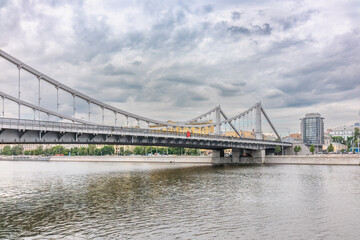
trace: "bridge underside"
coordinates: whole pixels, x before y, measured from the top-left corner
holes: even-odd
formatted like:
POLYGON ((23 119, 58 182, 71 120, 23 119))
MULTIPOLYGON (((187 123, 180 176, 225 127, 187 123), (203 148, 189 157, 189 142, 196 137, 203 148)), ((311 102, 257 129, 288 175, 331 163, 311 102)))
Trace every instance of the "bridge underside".
POLYGON ((181 138, 178 136, 134 136, 125 134, 121 135, 96 134, 69 132, 50 131, 30 130, 4 129, 0 131, 0 143, 7 144, 95 144, 118 145, 132 145, 157 146, 178 147, 217 150, 232 148, 255 150, 264 149, 274 149, 277 143, 272 144, 266 143, 262 144, 257 142, 257 144, 231 140, 227 141, 223 139, 203 139, 181 138))

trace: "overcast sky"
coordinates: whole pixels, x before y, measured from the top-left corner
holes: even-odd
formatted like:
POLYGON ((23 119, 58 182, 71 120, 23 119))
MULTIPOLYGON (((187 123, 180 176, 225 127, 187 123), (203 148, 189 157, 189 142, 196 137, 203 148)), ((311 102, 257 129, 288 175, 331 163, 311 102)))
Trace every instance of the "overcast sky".
POLYGON ((347 1, 320 0, 288 1, 255 0, 241 1, 230 0, 214 1, 77 1, 20 1, 0 0, 0 48, 40 71, 84 93, 128 111, 160 120, 187 120, 220 104, 225 112, 231 115, 241 112, 260 100, 279 131, 299 131, 300 118, 310 112, 320 112, 325 118, 325 129, 360 121, 360 4, 359 0, 347 1))

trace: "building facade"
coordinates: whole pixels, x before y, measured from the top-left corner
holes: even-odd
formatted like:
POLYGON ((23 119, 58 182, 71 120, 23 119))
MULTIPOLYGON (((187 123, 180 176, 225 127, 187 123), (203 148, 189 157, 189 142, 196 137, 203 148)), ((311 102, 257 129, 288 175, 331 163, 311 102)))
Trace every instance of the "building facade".
MULTIPOLYGON (((188 132, 202 134, 210 134, 214 133, 214 126, 202 126, 205 125, 211 124, 213 123, 212 120, 208 120, 210 121, 196 122, 186 123, 180 122, 178 123, 190 125, 187 127, 168 127, 168 128, 162 125, 150 125, 151 130, 152 129, 164 131, 177 132, 184 133, 188 132)), ((175 124, 178 122, 170 121, 170 120, 166 122, 169 123, 175 124)))
MULTIPOLYGON (((347 150, 347 146, 343 144, 334 142, 332 143, 330 144, 332 144, 334 149, 333 152, 338 153, 340 153, 342 150, 345 151, 347 150)), ((330 143, 328 144, 324 144, 322 149, 323 151, 327 151, 328 146, 329 148, 330 143)))
POLYGON ((283 137, 281 138, 283 142, 284 141, 294 143, 300 143, 304 142, 302 140, 302 135, 299 133, 293 133, 288 136, 283 137))
POLYGON ((354 133, 356 127, 360 127, 356 125, 359 123, 355 123, 354 125, 348 126, 344 126, 333 128, 329 134, 332 137, 341 137, 346 140, 347 138, 352 137, 353 137, 354 133))
POLYGON ((324 118, 318 113, 310 113, 305 115, 305 117, 301 119, 301 132, 302 138, 304 143, 308 145, 320 146, 324 144, 324 118))

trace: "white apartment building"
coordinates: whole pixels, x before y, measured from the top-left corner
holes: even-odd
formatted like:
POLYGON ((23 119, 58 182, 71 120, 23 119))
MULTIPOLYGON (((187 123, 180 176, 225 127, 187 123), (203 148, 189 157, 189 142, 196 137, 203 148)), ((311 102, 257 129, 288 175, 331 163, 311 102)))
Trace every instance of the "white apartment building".
POLYGON ((353 125, 349 126, 345 126, 337 127, 331 130, 329 134, 332 137, 337 137, 339 136, 344 138, 345 139, 349 138, 347 137, 352 137, 354 133, 355 126, 353 125))

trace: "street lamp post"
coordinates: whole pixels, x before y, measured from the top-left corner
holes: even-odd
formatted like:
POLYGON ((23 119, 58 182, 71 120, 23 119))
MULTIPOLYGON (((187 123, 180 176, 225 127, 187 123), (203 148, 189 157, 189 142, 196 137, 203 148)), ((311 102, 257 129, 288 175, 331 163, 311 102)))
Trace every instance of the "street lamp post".
POLYGON ((288 135, 290 141, 290 129, 288 128, 284 128, 288 130, 288 135))

